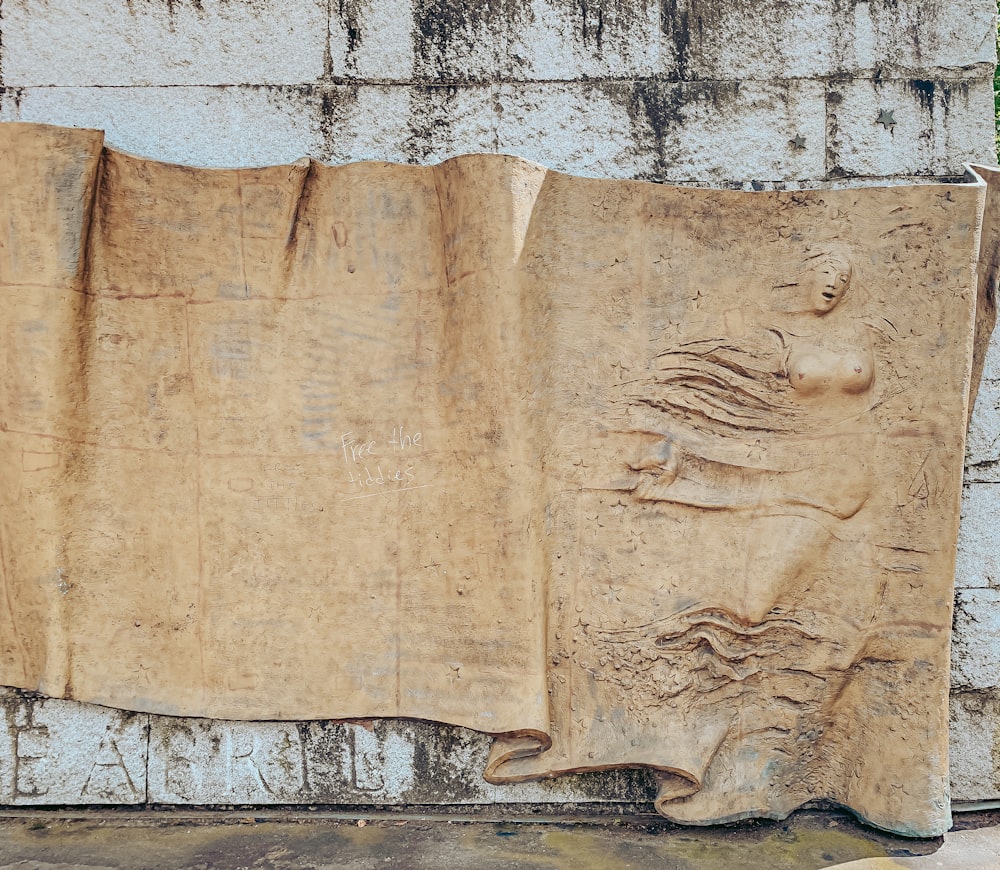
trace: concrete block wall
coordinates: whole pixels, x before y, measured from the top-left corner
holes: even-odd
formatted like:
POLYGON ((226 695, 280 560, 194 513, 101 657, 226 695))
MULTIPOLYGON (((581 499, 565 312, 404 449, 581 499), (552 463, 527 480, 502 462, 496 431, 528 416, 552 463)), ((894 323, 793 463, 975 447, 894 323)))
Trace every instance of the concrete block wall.
POLYGON ((952 787, 954 797, 965 801, 1000 799, 1000 530, 995 523, 1000 507, 1000 336, 995 335, 990 347, 968 437, 956 579, 956 593, 952 658, 951 720, 952 787))
POLYGON ((0 6, 0 119, 41 121, 105 128, 112 145, 162 159, 213 166, 287 163, 305 154, 333 162, 371 159, 426 163, 469 151, 515 153, 573 173, 691 183, 812 185, 836 179, 961 175, 962 161, 992 156, 993 3, 987 0, 430 0, 4 0, 0 6), (892 111, 894 125, 876 124, 881 109, 892 111))
MULTIPOLYGON (((369 159, 427 163, 474 151, 513 153, 574 174, 754 189, 836 186, 958 177, 966 161, 995 163, 993 126, 994 0, 0 0, 0 118, 102 128, 111 146, 164 160, 207 166, 247 166, 289 162, 304 155, 335 163, 369 159)), ((640 771, 578 777, 538 784, 494 788, 480 779, 489 740, 472 732, 421 723, 230 723, 131 714, 0 689, 0 804, 280 803, 425 804, 645 801, 653 794, 648 775, 640 771)), ((1000 342, 994 343, 973 421, 961 533, 953 656, 952 796, 960 801, 1000 798, 1000 537, 993 519, 1000 504, 1000 342)))

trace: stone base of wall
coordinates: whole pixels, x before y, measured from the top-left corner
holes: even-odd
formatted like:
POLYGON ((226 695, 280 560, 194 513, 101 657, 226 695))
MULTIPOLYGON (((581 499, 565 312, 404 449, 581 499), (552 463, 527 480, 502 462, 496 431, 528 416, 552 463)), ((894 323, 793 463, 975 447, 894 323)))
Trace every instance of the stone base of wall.
MULTIPOLYGON (((97 805, 321 805, 362 806, 575 805, 610 810, 641 805, 650 809, 656 790, 649 770, 619 770, 504 786, 491 785, 481 778, 492 738, 466 729, 408 720, 277 722, 241 722, 179 718, 126 712, 88 704, 51 699, 14 689, 0 689, 4 726, 0 736, 0 806, 97 805)), ((1000 690, 955 693, 952 698, 952 798, 960 802, 1000 798, 1000 690)))
POLYGON ((20 806, 114 804, 378 805, 569 804, 651 804, 656 791, 650 773, 640 770, 611 771, 515 785, 493 786, 481 778, 492 738, 465 729, 409 720, 279 722, 240 722, 178 718, 126 712, 88 704, 50 699, 13 689, 0 689, 4 728, 0 736, 0 805, 20 806))

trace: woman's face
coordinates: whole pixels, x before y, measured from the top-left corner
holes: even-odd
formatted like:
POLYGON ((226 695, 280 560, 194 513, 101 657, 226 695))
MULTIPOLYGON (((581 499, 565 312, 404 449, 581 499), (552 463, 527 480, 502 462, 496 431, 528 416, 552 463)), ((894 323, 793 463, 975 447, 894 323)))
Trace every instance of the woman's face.
POLYGON ((805 283, 808 289, 808 308, 818 315, 826 314, 838 305, 848 290, 851 278, 851 266, 847 259, 837 255, 831 255, 820 260, 813 266, 805 283))

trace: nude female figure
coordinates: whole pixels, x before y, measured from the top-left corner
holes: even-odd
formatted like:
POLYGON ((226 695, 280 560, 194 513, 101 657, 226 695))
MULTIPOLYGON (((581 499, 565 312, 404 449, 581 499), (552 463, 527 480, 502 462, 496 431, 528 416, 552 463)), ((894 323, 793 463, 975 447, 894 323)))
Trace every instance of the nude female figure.
POLYGON ((658 355, 654 375, 629 400, 661 414, 659 424, 640 433, 642 445, 628 465, 630 475, 623 486, 639 501, 675 505, 696 510, 730 512, 730 523, 748 527, 741 577, 725 578, 741 587, 732 599, 741 620, 758 623, 824 554, 839 525, 857 514, 869 496, 873 471, 867 461, 875 435, 870 410, 875 400, 876 372, 870 331, 849 304, 854 294, 854 269, 845 251, 829 248, 807 253, 788 282, 775 285, 766 303, 741 311, 738 324, 726 334, 687 341, 658 355))

